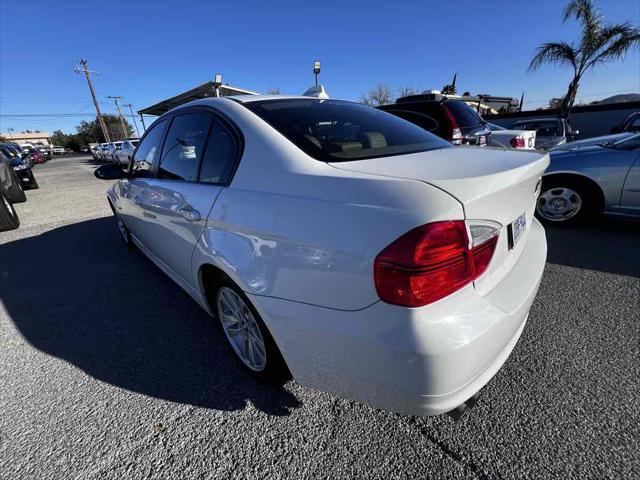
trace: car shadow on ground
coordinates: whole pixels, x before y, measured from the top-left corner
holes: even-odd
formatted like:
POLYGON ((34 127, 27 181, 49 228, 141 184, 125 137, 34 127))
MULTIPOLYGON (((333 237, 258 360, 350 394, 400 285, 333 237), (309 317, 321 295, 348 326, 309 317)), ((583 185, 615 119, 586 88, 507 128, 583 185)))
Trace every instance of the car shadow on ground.
POLYGON ((547 261, 550 263, 635 277, 640 277, 640 222, 631 220, 627 221, 605 218, 601 220, 588 225, 572 228, 545 227, 548 244, 548 254, 547 261))
POLYGON ((260 410, 273 415, 285 415, 300 404, 295 396, 280 386, 267 386, 257 383, 241 369, 215 320, 208 316, 193 300, 137 250, 127 250, 119 239, 113 218, 106 217, 61 227, 36 236, 4 244, 0 248, 0 298, 18 330, 30 344, 42 351, 71 363, 93 377, 113 385, 149 396, 201 407, 223 410, 244 409, 248 400, 260 410))

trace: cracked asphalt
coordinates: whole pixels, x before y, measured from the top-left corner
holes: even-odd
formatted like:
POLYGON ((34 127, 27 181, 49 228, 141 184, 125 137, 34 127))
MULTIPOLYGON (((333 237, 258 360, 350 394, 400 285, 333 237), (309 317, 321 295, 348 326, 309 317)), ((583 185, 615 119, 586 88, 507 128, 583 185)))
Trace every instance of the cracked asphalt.
POLYGON ((264 387, 241 372, 217 326, 187 295, 139 252, 123 248, 103 194, 109 183, 96 180, 92 174, 95 164, 85 157, 58 157, 34 170, 42 188, 27 192, 28 202, 16 206, 23 225, 17 231, 0 233, 0 478, 335 478, 640 478, 640 223, 604 221, 581 229, 548 229, 549 257, 541 287, 526 328, 507 364, 485 388, 476 407, 455 424, 449 417, 421 418, 397 415, 299 386, 293 380, 281 387, 264 387))

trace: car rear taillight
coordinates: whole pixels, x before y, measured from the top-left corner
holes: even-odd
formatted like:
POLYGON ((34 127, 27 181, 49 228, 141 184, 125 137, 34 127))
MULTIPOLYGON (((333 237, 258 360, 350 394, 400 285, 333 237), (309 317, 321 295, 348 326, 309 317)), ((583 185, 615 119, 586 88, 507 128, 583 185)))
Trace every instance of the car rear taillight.
POLYGON ((462 144, 462 133, 460 128, 455 117, 451 111, 446 105, 447 104, 442 103, 441 106, 442 111, 449 124, 450 130, 448 139, 454 144, 458 145, 462 144))
POLYGON ((510 140, 510 145, 514 148, 525 148, 525 140, 523 137, 517 136, 519 137, 512 137, 510 140))
POLYGON ((494 253, 500 227, 492 224, 470 225, 471 242, 467 232, 467 226, 463 220, 430 223, 417 228, 404 235, 385 248, 376 258, 374 264, 374 279, 377 292, 381 299, 388 303, 409 307, 420 307, 434 302, 451 294, 478 278, 487 268, 494 253))

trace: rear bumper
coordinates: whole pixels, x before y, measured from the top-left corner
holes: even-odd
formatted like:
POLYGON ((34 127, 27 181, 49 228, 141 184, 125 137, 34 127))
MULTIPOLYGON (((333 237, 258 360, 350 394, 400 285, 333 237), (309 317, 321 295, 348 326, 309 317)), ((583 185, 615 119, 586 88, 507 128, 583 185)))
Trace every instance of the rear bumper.
POLYGON ((546 258, 546 241, 543 227, 534 219, 524 250, 514 267, 500 283, 483 297, 470 285, 450 296, 426 307, 412 309, 399 307, 380 302, 358 311, 335 310, 268 297, 249 295, 271 331, 294 377, 299 383, 382 408, 411 415, 436 415, 450 411, 474 395, 494 376, 509 356, 524 328, 530 307, 538 290, 546 258))

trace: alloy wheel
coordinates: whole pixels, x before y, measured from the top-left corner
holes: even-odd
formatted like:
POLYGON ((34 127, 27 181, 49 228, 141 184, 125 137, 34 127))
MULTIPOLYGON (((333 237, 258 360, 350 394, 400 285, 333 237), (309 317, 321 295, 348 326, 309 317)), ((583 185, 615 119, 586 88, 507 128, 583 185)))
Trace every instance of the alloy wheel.
POLYGON ((248 368, 259 373, 265 369, 267 360, 265 343, 259 327, 250 309, 243 299, 232 289, 228 287, 221 287, 217 294, 217 310, 225 333, 232 347, 237 355, 248 368))

